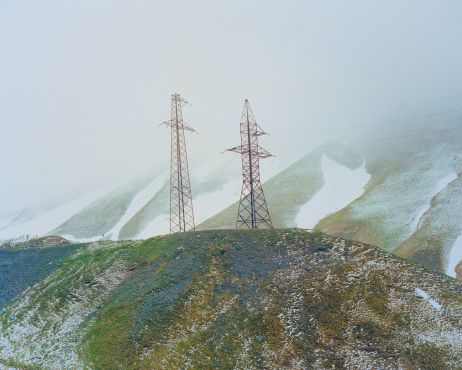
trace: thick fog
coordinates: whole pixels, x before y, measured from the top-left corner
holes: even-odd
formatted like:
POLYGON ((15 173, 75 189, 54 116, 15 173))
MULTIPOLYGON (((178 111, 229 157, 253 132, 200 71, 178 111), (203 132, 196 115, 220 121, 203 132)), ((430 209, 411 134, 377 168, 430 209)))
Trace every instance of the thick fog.
POLYGON ((277 1, 262 0, 128 1, 100 0, 64 1, 1 0, 0 8, 0 217, 22 208, 99 186, 126 181, 148 174, 163 171, 169 164, 169 132, 160 123, 170 118, 170 94, 177 92, 192 104, 184 107, 184 120, 199 132, 187 137, 191 168, 210 158, 222 156, 229 160, 238 156, 232 153, 220 154, 225 148, 239 145, 239 121, 244 99, 249 99, 257 119, 269 135, 261 139, 261 144, 278 157, 264 161, 293 161, 328 139, 347 139, 361 135, 361 128, 341 130, 335 128, 373 123, 424 114, 462 108, 462 2, 458 0, 318 1, 299 0, 277 1))

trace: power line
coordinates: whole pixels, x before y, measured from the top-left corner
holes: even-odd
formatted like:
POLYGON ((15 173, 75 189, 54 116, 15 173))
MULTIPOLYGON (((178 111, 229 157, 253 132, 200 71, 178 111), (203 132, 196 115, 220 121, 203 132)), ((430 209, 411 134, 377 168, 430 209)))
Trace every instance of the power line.
POLYGON ((457 109, 435 112, 420 115, 412 116, 407 117, 393 120, 381 121, 373 123, 365 124, 361 124, 346 126, 342 126, 324 129, 317 129, 300 131, 288 132, 273 132, 269 134, 273 135, 296 135, 313 133, 341 131, 346 130, 358 128, 371 127, 386 125, 390 125, 406 121, 427 118, 447 114, 455 112, 462 111, 462 108, 457 108, 457 109))
MULTIPOLYGON (((413 137, 417 137, 423 135, 445 132, 453 131, 462 130, 462 127, 456 127, 444 129, 425 132, 418 133, 407 135, 403 135, 384 138, 348 142, 347 145, 356 144, 364 144, 374 142, 390 141, 413 137)), ((274 151, 283 150, 293 150, 314 149, 320 146, 305 146, 303 147, 296 147, 274 148, 270 149, 274 151)))
MULTIPOLYGON (((377 158, 392 158, 398 156, 396 155, 403 156, 414 156, 421 155, 427 153, 427 151, 414 151, 412 152, 398 152, 391 154, 367 154, 363 155, 359 154, 348 154, 348 158, 358 158, 362 159, 377 158)), ((293 158, 293 156, 285 155, 280 155, 278 156, 273 156, 276 158, 282 158, 280 157, 287 158, 293 158)), ((455 147, 450 147, 450 149, 454 150, 458 150, 462 149, 462 146, 457 146, 455 147)), ((306 155, 302 155, 304 156, 299 159, 301 159, 306 155)), ((306 172, 310 174, 310 171, 306 172)), ((316 147, 319 148, 321 147, 316 147)), ((309 152, 308 155, 310 154, 309 152)))

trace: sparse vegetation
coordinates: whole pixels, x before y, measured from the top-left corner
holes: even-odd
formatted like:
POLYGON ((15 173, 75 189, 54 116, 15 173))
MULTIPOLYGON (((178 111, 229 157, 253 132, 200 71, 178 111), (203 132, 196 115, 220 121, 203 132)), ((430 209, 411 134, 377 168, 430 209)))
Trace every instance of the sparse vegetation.
POLYGON ((0 364, 11 367, 68 368, 224 368, 287 368, 372 367, 433 368, 429 365, 462 366, 462 284, 428 269, 392 256, 378 248, 301 230, 231 231, 224 230, 180 234, 155 238, 141 242, 101 242, 84 245, 77 254, 65 258, 57 269, 4 308, 0 315, 0 364), (443 307, 438 310, 415 292, 417 287, 443 307))

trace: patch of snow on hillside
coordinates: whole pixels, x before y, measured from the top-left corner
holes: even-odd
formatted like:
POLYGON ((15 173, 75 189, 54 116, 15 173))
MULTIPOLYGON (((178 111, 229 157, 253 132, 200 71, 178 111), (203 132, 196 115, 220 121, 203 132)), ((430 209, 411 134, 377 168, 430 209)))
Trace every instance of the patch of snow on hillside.
POLYGON ((414 217, 410 227, 413 233, 419 228, 421 219, 430 208, 431 206, 431 201, 434 197, 448 186, 448 184, 457 178, 457 173, 451 172, 439 180, 431 193, 427 204, 423 205, 419 210, 414 217))
MULTIPOLYGON (((234 203, 239 201, 242 183, 241 166, 241 162, 238 156, 224 156, 215 156, 198 166, 194 165, 190 167, 191 173, 193 204, 196 226, 212 217, 234 203), (214 190, 205 191, 203 186, 209 182, 216 182, 213 186, 214 190), (196 196, 196 190, 200 193, 196 196)), ((136 237, 138 239, 144 239, 159 235, 163 235, 169 233, 169 214, 162 214, 155 217, 136 237)), ((268 161, 268 165, 265 169, 265 181, 278 173, 288 165, 283 160, 277 163, 268 161)))
MULTIPOLYGON (((238 179, 227 182, 221 189, 211 192, 199 195, 193 199, 193 203, 195 218, 195 224, 197 225, 218 213, 235 202, 239 200, 241 185, 241 181, 238 177, 238 179)), ((155 236, 168 234, 169 230, 169 214, 161 214, 153 219, 136 238, 139 239, 146 239, 155 236)))
POLYGON ((163 214, 154 218, 136 238, 139 239, 147 239, 155 236, 168 234, 170 229, 169 216, 168 214, 163 214))
POLYGON ((60 234, 60 236, 73 243, 88 243, 97 241, 102 240, 104 239, 104 235, 102 235, 86 238, 77 238, 70 234, 60 234))
POLYGON ((128 222, 148 203, 153 196, 159 192, 166 182, 168 178, 168 173, 163 173, 157 177, 150 183, 144 188, 135 195, 130 204, 126 210, 124 214, 113 228, 105 234, 112 240, 118 240, 119 235, 120 231, 124 225, 128 222))
POLYGON ((18 225, 4 227, 0 229, 0 239, 6 239, 15 238, 22 235, 39 236, 45 235, 57 227, 81 210, 95 201, 114 187, 115 186, 110 186, 99 189, 81 197, 57 207, 50 211, 45 213, 34 219, 18 225))
POLYGON ((429 296, 429 294, 425 291, 419 288, 415 288, 415 290, 416 294, 422 298, 427 302, 434 308, 439 311, 440 311, 442 307, 439 303, 429 296))
POLYGON ((193 201, 194 203, 195 221, 197 225, 218 213, 239 200, 242 180, 238 176, 224 184, 221 189, 209 193, 198 195, 193 201))
POLYGON ((456 274, 455 269, 457 265, 461 260, 462 262, 462 235, 460 235, 456 240, 451 248, 448 260, 448 264, 446 273, 447 275, 452 277, 456 277, 456 274))
POLYGON ((322 160, 322 168, 324 180, 324 185, 313 197, 301 207, 296 218, 296 223, 298 227, 307 228, 312 228, 322 219, 328 215, 337 211, 343 208, 362 195, 365 187, 371 176, 365 169, 365 163, 361 166, 353 170, 334 161, 323 155, 322 160))
POLYGON ((226 208, 239 200, 242 180, 240 158, 236 156, 229 157, 223 156, 212 159, 206 162, 193 173, 194 180, 198 185, 197 189, 202 190, 196 197, 193 188, 193 202, 196 226, 197 225, 220 212, 226 208), (201 189, 201 184, 205 184, 209 182, 214 183, 214 187, 209 187, 207 192, 201 189))

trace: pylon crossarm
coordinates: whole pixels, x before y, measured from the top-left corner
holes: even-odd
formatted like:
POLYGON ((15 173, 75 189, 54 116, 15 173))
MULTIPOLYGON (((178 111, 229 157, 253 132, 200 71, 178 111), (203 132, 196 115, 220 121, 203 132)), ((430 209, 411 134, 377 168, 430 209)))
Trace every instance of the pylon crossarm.
POLYGON ((172 126, 172 121, 170 120, 166 120, 168 121, 165 121, 159 124, 158 126, 160 126, 164 125, 170 127, 172 126))
POLYGON ((245 153, 249 150, 248 149, 243 147, 244 146, 238 146, 236 147, 231 148, 224 150, 226 151, 235 152, 240 154, 245 153))
POLYGON ((257 154, 259 158, 268 158, 274 156, 266 150, 260 146, 258 146, 256 156, 257 154))
POLYGON ((189 124, 183 123, 183 129, 189 132, 197 132, 197 131, 188 125, 189 124))
POLYGON ((256 123, 255 124, 256 128, 254 132, 250 135, 254 136, 258 136, 256 137, 262 136, 268 134, 263 130, 262 130, 260 126, 256 123))

